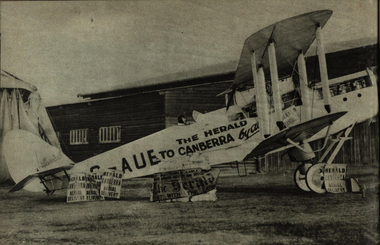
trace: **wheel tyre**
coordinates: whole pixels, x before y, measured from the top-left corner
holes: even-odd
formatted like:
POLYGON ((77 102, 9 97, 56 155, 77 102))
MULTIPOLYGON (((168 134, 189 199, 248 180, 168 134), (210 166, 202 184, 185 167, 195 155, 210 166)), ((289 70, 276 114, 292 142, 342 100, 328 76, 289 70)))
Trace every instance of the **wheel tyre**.
POLYGON ((306 181, 306 174, 305 174, 307 171, 312 165, 311 163, 307 163, 307 164, 304 163, 297 167, 297 168, 294 174, 294 181, 297 187, 304 191, 310 192, 312 190, 307 186, 306 181))
POLYGON ((306 183, 309 188, 313 191, 317 193, 322 194, 326 192, 324 181, 324 167, 327 163, 318 163, 313 165, 307 170, 306 175, 306 183))

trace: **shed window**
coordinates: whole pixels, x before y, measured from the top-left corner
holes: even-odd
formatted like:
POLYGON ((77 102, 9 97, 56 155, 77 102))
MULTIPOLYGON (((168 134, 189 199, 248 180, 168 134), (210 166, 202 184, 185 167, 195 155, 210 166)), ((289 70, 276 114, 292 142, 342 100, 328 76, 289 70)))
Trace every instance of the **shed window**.
POLYGON ((121 126, 112 126, 108 127, 101 127, 99 130, 99 143, 109 143, 120 142, 121 140, 121 126))
POLYGON ((75 130, 71 130, 70 133, 70 145, 88 144, 87 138, 88 130, 89 129, 77 129, 75 130))

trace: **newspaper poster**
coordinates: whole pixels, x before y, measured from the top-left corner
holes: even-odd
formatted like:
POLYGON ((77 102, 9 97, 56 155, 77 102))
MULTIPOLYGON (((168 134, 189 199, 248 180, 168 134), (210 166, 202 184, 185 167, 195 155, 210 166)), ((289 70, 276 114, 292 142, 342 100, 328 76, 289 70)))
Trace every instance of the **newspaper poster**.
POLYGON ((346 164, 326 164, 324 168, 324 176, 326 191, 332 193, 343 193, 347 192, 346 183, 346 164))
POLYGON ((195 169, 192 169, 160 173, 155 174, 153 186, 152 191, 152 201, 161 201, 180 198, 189 197, 206 193, 216 188, 216 182, 220 172, 220 170, 214 169, 210 171, 205 171, 199 168, 195 169))
POLYGON ((93 177, 92 174, 81 173, 77 173, 70 176, 70 180, 67 191, 67 202, 69 203, 74 202, 91 201, 95 201, 100 199, 99 192, 96 182, 93 177))
POLYGON ((106 199, 102 196, 100 196, 100 191, 102 180, 103 172, 101 171, 99 172, 92 172, 91 174, 96 185, 97 191, 98 189, 99 200, 104 200, 106 199))
POLYGON ((106 197, 120 199, 122 181, 123 173, 121 170, 108 170, 110 171, 105 171, 103 172, 101 184, 100 189, 100 194, 102 197, 106 197))

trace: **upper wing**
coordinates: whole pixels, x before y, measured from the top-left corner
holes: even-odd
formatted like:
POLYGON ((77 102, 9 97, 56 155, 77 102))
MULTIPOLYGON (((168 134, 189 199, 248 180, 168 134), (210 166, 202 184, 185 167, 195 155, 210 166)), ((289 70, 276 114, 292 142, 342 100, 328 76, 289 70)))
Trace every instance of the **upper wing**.
POLYGON ((322 29, 334 11, 328 10, 322 10, 299 15, 273 24, 255 33, 246 39, 243 48, 238 66, 235 75, 233 86, 248 82, 252 83, 252 77, 251 54, 255 50, 257 67, 263 65, 265 71, 269 70, 269 61, 267 49, 269 40, 274 40, 276 47, 276 56, 278 73, 280 77, 291 74, 293 68, 292 68, 299 54, 299 50, 305 54, 316 37, 317 23, 322 29))
POLYGON ((341 117, 348 112, 338 112, 336 113, 332 113, 325 116, 319 117, 283 130, 276 134, 268 138, 263 141, 246 156, 245 159, 253 157, 260 156, 277 149, 283 147, 288 146, 290 143, 285 140, 289 139, 295 142, 301 142, 311 137, 333 122, 341 117))

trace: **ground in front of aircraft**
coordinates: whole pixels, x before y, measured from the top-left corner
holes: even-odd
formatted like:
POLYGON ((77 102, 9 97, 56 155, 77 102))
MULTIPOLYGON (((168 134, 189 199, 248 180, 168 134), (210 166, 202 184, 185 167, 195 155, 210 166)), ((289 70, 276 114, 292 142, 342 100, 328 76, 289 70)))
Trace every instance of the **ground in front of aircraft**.
POLYGON ((256 174, 245 177, 222 177, 218 180, 217 195, 219 200, 215 202, 177 203, 149 203, 149 190, 151 186, 151 180, 141 180, 124 182, 121 200, 113 200, 77 203, 66 203, 66 191, 59 191, 50 196, 22 191, 14 193, 7 193, 10 186, 0 186, 0 244, 36 243, 41 244, 200 244, 311 244, 319 243, 327 244, 376 244, 379 240, 378 231, 379 214, 378 177, 378 168, 353 168, 348 165, 348 176, 358 177, 360 184, 376 187, 368 190, 365 196, 358 193, 332 194, 315 194, 301 191, 293 184, 293 172, 256 174))

